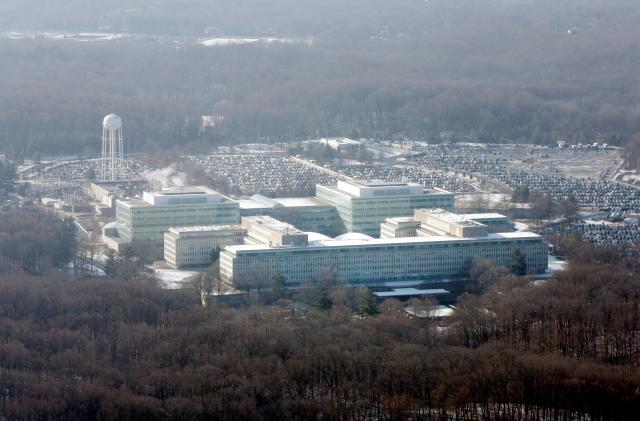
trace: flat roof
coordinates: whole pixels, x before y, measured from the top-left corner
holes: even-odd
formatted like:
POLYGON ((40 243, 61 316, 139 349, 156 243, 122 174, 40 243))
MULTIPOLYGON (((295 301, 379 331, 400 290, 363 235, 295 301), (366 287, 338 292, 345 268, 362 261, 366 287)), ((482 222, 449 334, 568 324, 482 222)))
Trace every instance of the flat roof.
POLYGON ((376 297, 401 297, 405 296, 428 295, 439 295, 451 293, 445 289, 427 289, 405 288, 397 288, 390 291, 373 292, 376 297))
POLYGON ((400 223, 410 223, 421 224, 421 222, 415 218, 413 217, 387 217, 384 222, 391 222, 399 224, 400 223))
POLYGON ((138 198, 134 198, 134 199, 123 200, 119 200, 117 201, 129 207, 152 207, 153 205, 146 201, 138 198))
POLYGON ((411 186, 415 187, 420 185, 415 183, 397 182, 386 182, 381 180, 377 180, 373 179, 374 180, 361 180, 345 181, 345 183, 366 187, 411 187, 411 186))
POLYGON ((507 232, 505 233, 492 233, 482 237, 470 237, 466 238, 447 236, 409 237, 362 240, 335 240, 315 241, 311 244, 303 246, 271 246, 263 244, 253 245, 245 245, 229 246, 225 248, 231 252, 246 252, 272 250, 286 249, 293 250, 303 250, 328 248, 351 247, 359 246, 364 248, 380 246, 395 245, 428 244, 470 242, 481 242, 520 239, 540 239, 543 237, 531 232, 507 232))
POLYGON ((236 201, 239 205, 240 209, 271 209, 272 207, 267 205, 263 203, 261 203, 251 199, 243 199, 239 200, 236 201))
POLYGON ((168 187, 156 192, 150 192, 150 194, 157 195, 182 195, 205 194, 217 194, 219 193, 209 188, 198 186, 179 186, 175 187, 168 187))
POLYGON ((421 188, 421 192, 418 194, 410 194, 412 193, 389 196, 361 196, 357 195, 352 192, 343 190, 338 187, 338 184, 327 185, 323 184, 317 184, 316 189, 319 187, 330 190, 333 194, 337 194, 347 198, 363 199, 367 200, 376 199, 382 199, 390 197, 396 198, 401 197, 413 197, 423 195, 448 195, 452 197, 453 193, 437 188, 430 188, 417 184, 398 183, 380 184, 372 184, 368 185, 360 184, 356 181, 347 181, 339 180, 353 187, 362 189, 373 188, 417 188, 421 188))
POLYGON ((321 206, 326 207, 330 205, 320 201, 314 197, 301 197, 297 198, 279 198, 273 199, 280 204, 286 207, 314 207, 321 206))
POLYGON ((473 214, 464 214, 460 215, 462 216, 466 219, 506 219, 508 218, 504 215, 497 213, 475 213, 473 214))
MULTIPOLYGON (((483 225, 475 221, 467 215, 458 214, 440 209, 419 209, 415 212, 422 214, 427 215, 446 222, 460 226, 468 227, 479 226, 483 226, 483 225)), ((425 223, 428 227, 429 225, 425 223)))
POLYGON ((197 232, 210 232, 230 230, 245 230, 239 225, 210 225, 208 226, 196 226, 176 227, 172 227, 169 229, 178 233, 197 232))
POLYGON ((252 229, 257 229, 258 227, 262 227, 272 232, 291 235, 304 234, 304 232, 292 225, 288 223, 281 221, 269 216, 259 215, 261 216, 252 216, 242 217, 242 221, 252 221, 251 227, 249 231, 252 229))
MULTIPOLYGON (((330 205, 317 199, 314 197, 297 197, 293 198, 279 198, 269 199, 276 205, 280 205, 284 207, 330 207, 330 205)), ((237 201, 239 205, 240 209, 272 209, 274 206, 264 202, 253 199, 242 199, 237 201)))

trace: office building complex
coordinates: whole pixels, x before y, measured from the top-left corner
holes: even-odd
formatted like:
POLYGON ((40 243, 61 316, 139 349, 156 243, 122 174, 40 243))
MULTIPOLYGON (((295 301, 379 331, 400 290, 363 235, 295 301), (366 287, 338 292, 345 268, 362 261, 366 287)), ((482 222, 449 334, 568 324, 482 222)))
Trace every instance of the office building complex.
POLYGON ((106 243, 111 246, 126 243, 144 243, 150 245, 163 245, 164 233, 171 227, 182 227, 202 225, 227 225, 238 224, 240 220, 238 203, 210 189, 203 187, 174 187, 164 189, 158 192, 145 192, 142 199, 126 200, 116 200, 116 222, 105 227, 104 234, 106 243))
MULTIPOLYGON (((490 232, 487 226, 479 222, 462 219, 451 213, 439 209, 417 212, 423 220, 416 219, 422 236, 374 239, 364 234, 350 233, 334 239, 318 238, 292 245, 269 243, 228 246, 220 253, 220 272, 222 277, 231 282, 258 267, 271 273, 282 273, 290 285, 313 279, 323 268, 334 267, 341 277, 351 283, 376 283, 388 281, 409 280, 463 276, 467 275, 472 261, 479 258, 489 258, 499 265, 510 267, 513 252, 518 249, 524 254, 528 270, 535 273, 541 273, 547 269, 548 253, 546 244, 540 236, 529 232, 490 232)), ((395 220, 398 225, 416 223, 408 220, 395 220)))
POLYGON ((414 209, 425 208, 441 208, 447 210, 453 210, 454 200, 454 194, 438 189, 426 189, 421 185, 410 183, 391 183, 376 181, 338 181, 338 185, 332 186, 316 185, 316 196, 319 200, 335 206, 347 232, 358 232, 374 236, 380 235, 380 225, 387 217, 405 217, 414 216, 414 209))
POLYGON ((244 243, 244 237, 247 231, 239 225, 215 225, 213 226, 177 227, 170 228, 164 235, 164 256, 166 263, 175 268, 206 266, 210 265, 212 261, 212 251, 221 249, 225 246, 230 245, 240 245, 244 243))

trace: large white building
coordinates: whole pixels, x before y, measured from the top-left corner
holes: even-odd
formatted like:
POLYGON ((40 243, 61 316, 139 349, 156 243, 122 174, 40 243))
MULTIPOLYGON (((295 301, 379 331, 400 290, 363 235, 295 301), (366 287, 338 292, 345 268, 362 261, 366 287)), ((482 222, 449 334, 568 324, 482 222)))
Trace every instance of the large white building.
POLYGON ((180 227, 204 225, 227 225, 238 224, 240 220, 238 203, 213 190, 203 187, 173 187, 164 189, 158 192, 144 192, 142 199, 124 200, 116 200, 116 223, 105 227, 105 242, 109 245, 109 240, 117 245, 124 243, 144 243, 150 245, 162 245, 165 232, 171 227, 180 227))
POLYGON ((375 181, 340 181, 334 186, 316 185, 316 194, 317 198, 336 207, 338 213, 345 227, 347 232, 357 232, 375 236, 380 235, 380 225, 387 217, 405 217, 414 216, 414 209, 425 208, 440 208, 453 211, 454 197, 452 193, 439 189, 426 189, 420 185, 412 183, 392 183, 373 180, 375 181))
POLYGON ((343 279, 351 283, 375 283, 388 281, 454 277, 467 275, 472 261, 478 258, 488 258, 500 265, 511 267, 512 254, 517 248, 524 254, 528 270, 535 273, 541 273, 547 269, 548 255, 547 246, 539 235, 528 232, 489 232, 488 227, 479 222, 459 220, 442 210, 433 210, 430 214, 426 211, 423 216, 434 215, 419 222, 421 227, 439 231, 438 235, 429 234, 425 228, 422 236, 375 239, 363 234, 351 233, 333 239, 323 238, 308 239, 307 244, 289 245, 252 244, 226 247, 220 254, 220 273, 223 278, 230 281, 256 268, 272 273, 282 273, 289 285, 313 279, 323 268, 334 267, 343 279))
POLYGON ((215 225, 213 226, 175 227, 170 228, 164 235, 164 256, 166 263, 175 268, 206 266, 210 265, 212 261, 212 251, 228 245, 240 245, 244 243, 244 238, 247 231, 239 225, 215 225))

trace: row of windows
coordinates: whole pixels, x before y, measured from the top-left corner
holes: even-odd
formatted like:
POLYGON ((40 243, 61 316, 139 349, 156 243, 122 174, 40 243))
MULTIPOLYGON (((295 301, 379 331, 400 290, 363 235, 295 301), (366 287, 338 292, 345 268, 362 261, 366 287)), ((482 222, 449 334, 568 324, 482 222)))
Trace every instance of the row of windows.
MULTIPOLYGON (((436 255, 386 255, 373 256, 369 255, 337 256, 330 258, 320 258, 316 256, 309 258, 300 257, 263 259, 255 258, 239 258, 233 259, 232 255, 223 256, 222 261, 228 276, 233 272, 242 272, 258 264, 265 264, 273 270, 279 271, 290 277, 301 276, 310 277, 321 268, 328 266, 334 266, 346 276, 350 277, 374 277, 378 276, 391 277, 414 274, 419 275, 425 275, 433 272, 454 274, 465 270, 473 257, 486 257, 491 258, 500 264, 509 265, 513 248, 508 249, 453 255, 444 254, 436 255)), ((529 266, 537 270, 545 269, 547 260, 546 247, 537 247, 524 249, 529 266)))

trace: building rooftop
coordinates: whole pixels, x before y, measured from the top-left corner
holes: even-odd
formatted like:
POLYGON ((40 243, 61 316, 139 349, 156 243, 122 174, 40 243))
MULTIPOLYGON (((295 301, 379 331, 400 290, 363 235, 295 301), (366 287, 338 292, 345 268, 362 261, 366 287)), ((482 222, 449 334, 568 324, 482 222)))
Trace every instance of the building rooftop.
POLYGON ((397 288, 390 291, 373 292, 375 296, 380 298, 403 297, 417 296, 432 295, 441 295, 451 293, 445 289, 427 289, 405 288, 397 288))
POLYGON ((440 189, 427 189, 423 186, 415 183, 393 182, 388 182, 377 180, 339 180, 337 185, 327 186, 320 187, 333 191, 334 193, 353 198, 376 198, 406 196, 418 196, 428 194, 452 194, 440 189))
POLYGON ((398 224, 405 223, 415 223, 419 224, 421 222, 419 221, 413 217, 390 217, 385 219, 385 222, 389 222, 398 224))
POLYGON ((187 186, 183 187, 175 187, 163 188, 162 190, 153 192, 144 192, 142 199, 121 200, 120 202, 129 207, 145 207, 175 205, 196 205, 217 204, 230 201, 231 200, 216 191, 202 186, 187 186))
POLYGON ((315 232, 305 232, 308 236, 308 241, 311 242, 322 241, 326 241, 331 240, 331 238, 323 234, 315 232))
POLYGON ((483 219, 485 220, 490 219, 506 219, 508 218, 504 215, 497 213, 474 213, 472 214, 466 214, 460 215, 463 217, 468 220, 472 220, 483 219))
POLYGON ((353 185, 358 185, 364 187, 401 187, 416 186, 420 186, 415 183, 393 182, 387 182, 380 180, 355 180, 352 182, 346 182, 353 185))
POLYGON ((241 209, 270 209, 278 207, 290 208, 297 207, 325 207, 329 205, 313 197, 283 198, 268 198, 261 195, 255 195, 248 199, 237 200, 241 209))
POLYGON ((166 187, 161 190, 156 192, 152 192, 151 194, 158 196, 162 195, 166 196, 171 195, 182 195, 205 194, 218 194, 218 192, 203 186, 178 186, 176 187, 166 187))
POLYGON ((304 246, 281 246, 275 247, 264 244, 229 246, 225 249, 233 253, 238 252, 262 251, 272 249, 280 249, 285 247, 291 249, 313 249, 330 247, 334 248, 359 246, 364 248, 394 245, 429 244, 448 243, 453 242, 457 243, 464 242, 489 242, 493 241, 519 239, 517 240, 534 239, 541 239, 540 235, 530 232, 509 232, 505 233, 494 233, 481 237, 474 238, 470 237, 465 238, 461 237, 447 236, 414 237, 398 238, 374 239, 339 240, 335 239, 331 240, 317 241, 304 246))
MULTIPOLYGON (((440 209, 416 209, 415 212, 416 216, 422 215, 429 216, 433 217, 446 222, 460 226, 469 227, 481 226, 483 225, 468 216, 471 215, 465 215, 457 214, 447 211, 440 209)), ((503 216, 499 215, 500 218, 504 218, 503 216)), ((488 213, 483 215, 489 215, 488 213)))
POLYGON ((242 230, 243 228, 239 225, 210 225, 206 226, 199 226, 177 227, 172 227, 168 230, 177 233, 205 232, 227 231, 230 230, 242 230))
POLYGON ((268 230, 273 232, 292 235, 295 234, 303 234, 305 233, 294 226, 285 222, 280 221, 269 216, 252 216, 250 217, 242 217, 242 223, 244 227, 245 225, 251 229, 255 227, 260 227, 268 230))
POLYGON ((281 198, 275 199, 276 201, 285 207, 315 207, 322 206, 324 207, 329 205, 320 201, 314 197, 302 197, 300 198, 281 198))

